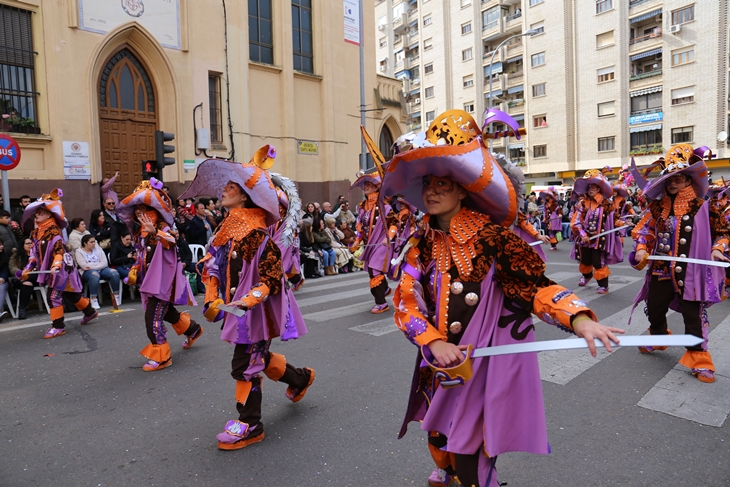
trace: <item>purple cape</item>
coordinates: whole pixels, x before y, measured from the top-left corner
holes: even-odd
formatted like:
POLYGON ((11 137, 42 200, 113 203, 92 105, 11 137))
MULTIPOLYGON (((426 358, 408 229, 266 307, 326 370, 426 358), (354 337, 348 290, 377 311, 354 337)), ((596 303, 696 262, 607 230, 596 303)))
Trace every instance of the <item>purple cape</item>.
MULTIPOLYGON (((183 266, 177 255, 177 249, 175 245, 168 249, 158 242, 152 259, 141 277, 142 281, 139 290, 144 300, 145 307, 147 297, 154 297, 160 300, 179 305, 197 305, 188 280, 183 271, 183 266)), ((137 249, 141 259, 146 259, 146 242, 142 239, 141 244, 137 249)))
MULTIPOLYGON (((262 303, 247 311, 243 317, 238 317, 232 314, 226 314, 221 335, 221 339, 232 344, 254 344, 263 340, 269 340, 278 336, 283 340, 295 339, 306 334, 307 330, 304 320, 300 312, 293 293, 286 284, 286 280, 282 277, 281 292, 270 296, 262 303), (271 330, 266 324, 271 320, 277 328, 271 330)), ((251 288, 260 282, 260 276, 258 270, 259 261, 266 242, 265 240, 255 257, 249 263, 242 259, 242 267, 236 289, 231 299, 233 301, 238 300, 249 292, 251 288)), ((220 286, 226 286, 226 264, 229 258, 230 242, 221 247, 210 246, 208 253, 212 256, 205 263, 209 276, 218 278, 220 286)))

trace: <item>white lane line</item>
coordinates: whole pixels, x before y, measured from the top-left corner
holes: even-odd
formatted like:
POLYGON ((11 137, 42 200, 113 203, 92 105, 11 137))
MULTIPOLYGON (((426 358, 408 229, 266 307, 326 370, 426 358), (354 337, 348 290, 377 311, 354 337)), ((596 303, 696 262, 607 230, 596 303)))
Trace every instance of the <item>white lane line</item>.
POLYGON ((336 305, 343 300, 346 302, 353 298, 371 296, 369 287, 365 285, 365 287, 343 292, 326 294, 302 299, 295 299, 300 308, 319 304, 328 303, 336 305))
POLYGON ((342 286, 358 285, 362 286, 369 290, 369 279, 366 274, 366 279, 356 279, 354 278, 346 282, 330 282, 323 284, 307 285, 308 279, 300 289, 295 292, 295 295, 305 294, 313 292, 317 292, 325 290, 341 288, 342 286))
POLYGON ((388 318, 369 323, 349 328, 351 330, 375 336, 381 336, 399 330, 395 324, 392 315, 388 318))
MULTIPOLYGON (((597 358, 592 357, 587 349, 575 350, 561 350, 541 352, 538 357, 540 368, 541 380, 561 385, 565 385, 578 376, 611 355, 601 347, 597 352, 597 358)), ((639 305, 635 311, 632 320, 631 326, 627 325, 631 309, 630 306, 608 317, 599 320, 603 325, 624 329, 627 335, 639 335, 645 333, 649 325, 647 317, 643 314, 643 305, 639 305)), ((670 311, 669 316, 674 312, 670 311)))
MULTIPOLYGON (((52 320, 48 320, 48 321, 29 323, 26 324, 0 328, 0 333, 22 329, 31 328, 41 326, 47 326, 52 324, 52 320)), ((80 312, 77 316, 76 314, 70 316, 66 315, 64 318, 65 322, 80 320, 83 316, 80 312)), ((112 314, 119 314, 110 312, 103 312, 99 313, 99 317, 100 317, 112 314)), ((123 308, 118 311, 122 312, 131 311, 135 310, 132 308, 123 308)), ((95 321, 91 323, 95 323, 95 321)))
MULTIPOLYGON (((374 306, 374 301, 370 300, 369 301, 357 303, 350 305, 322 311, 305 314, 303 316, 306 321, 326 322, 330 320, 358 314, 368 311, 374 306)), ((364 296, 372 297, 369 292, 361 294, 364 296)), ((392 308, 391 297, 386 298, 392 308)))
POLYGON ((728 316, 709 334, 709 347, 716 369, 716 381, 711 384, 702 383, 691 375, 688 369, 678 364, 671 370, 638 402, 638 406, 709 426, 722 427, 730 413, 730 316, 728 316))
POLYGON ((558 282, 573 278, 578 279, 581 274, 577 272, 573 272, 561 271, 559 272, 555 272, 547 273, 547 277, 553 281, 558 282))

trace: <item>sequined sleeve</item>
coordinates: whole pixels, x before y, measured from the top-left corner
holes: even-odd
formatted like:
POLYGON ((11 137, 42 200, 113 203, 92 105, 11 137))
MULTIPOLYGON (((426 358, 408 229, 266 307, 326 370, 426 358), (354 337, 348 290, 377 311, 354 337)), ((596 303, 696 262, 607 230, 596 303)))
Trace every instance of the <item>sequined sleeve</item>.
POLYGON ((56 267, 60 268, 62 264, 64 255, 66 252, 65 244, 64 246, 62 239, 58 238, 55 242, 52 251, 53 258, 52 267, 56 267))
POLYGON ((583 210, 583 202, 579 202, 574 205, 573 212, 571 220, 571 231, 578 236, 583 237, 587 235, 583 228, 582 218, 583 210))
POLYGON ((649 208, 643 212, 639 221, 634 228, 631 235, 635 243, 635 252, 642 250, 646 251, 654 248, 655 238, 655 231, 656 221, 651 211, 651 208, 649 208))
POLYGON ((246 238, 247 242, 243 249, 242 257, 249 262, 258 251, 262 245, 264 245, 258 263, 259 282, 253 286, 249 292, 241 298, 249 309, 264 301, 270 295, 276 294, 282 291, 283 270, 281 262, 281 254, 275 242, 270 238, 266 239, 266 243, 262 242, 267 235, 262 231, 254 231, 246 238))
POLYGON ((394 317, 395 323, 412 343, 422 346, 437 340, 446 340, 446 334, 440 332, 428 319, 428 310, 421 281, 420 250, 416 247, 411 247, 406 255, 405 262, 401 267, 402 275, 394 295, 393 301, 395 309, 394 317))
POLYGON ((518 212, 517 217, 517 224, 520 228, 526 232, 534 238, 540 238, 540 233, 533 226, 533 225, 529 223, 526 216, 522 212, 518 212))
POLYGON ((709 210, 711 233, 713 241, 713 250, 719 250, 724 253, 728 251, 730 244, 730 225, 727 220, 723 215, 721 209, 714 205, 710 205, 709 210))
POLYGON ((578 313, 584 313, 596 320, 595 314, 571 291, 554 283, 545 274, 545 264, 536 252, 523 240, 513 232, 498 225, 491 225, 489 232, 483 233, 485 240, 484 244, 496 247, 496 256, 494 260, 496 278, 507 299, 516 303, 528 312, 532 312, 547 323, 557 326, 568 331, 572 331, 571 321, 578 313))

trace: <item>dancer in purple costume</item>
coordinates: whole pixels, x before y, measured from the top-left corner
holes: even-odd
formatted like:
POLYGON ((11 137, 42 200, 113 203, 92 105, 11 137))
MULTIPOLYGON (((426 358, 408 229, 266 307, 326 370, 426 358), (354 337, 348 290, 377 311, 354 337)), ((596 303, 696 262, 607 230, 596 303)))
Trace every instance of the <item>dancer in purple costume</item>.
POLYGON ((527 243, 507 228, 516 219, 518 189, 484 147, 479 127, 467 113, 455 109, 436 118, 420 144, 393 157, 386 170, 381 191, 385 197, 398 194, 427 213, 424 228, 410 239, 401 277, 394 299, 396 324, 419 349, 406 418, 400 435, 404 435, 408 421, 422 421, 422 429, 434 433, 428 439, 433 448, 454 455, 455 472, 464 487, 497 487, 496 457, 504 452, 519 451, 545 454, 549 452, 540 379, 536 353, 473 359, 474 375, 462 386, 448 389, 437 386, 431 366, 450 367, 461 364, 467 344, 482 347, 534 341, 531 312, 550 324, 585 338, 595 356, 594 338, 599 338, 609 349, 620 330, 599 325, 593 312, 571 292, 545 277, 545 264, 527 243))

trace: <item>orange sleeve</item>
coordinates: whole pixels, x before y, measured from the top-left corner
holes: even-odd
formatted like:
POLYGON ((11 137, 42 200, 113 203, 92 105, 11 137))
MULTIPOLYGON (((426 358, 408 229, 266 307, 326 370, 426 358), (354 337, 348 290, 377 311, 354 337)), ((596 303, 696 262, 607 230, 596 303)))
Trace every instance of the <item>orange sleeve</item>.
POLYGON ((592 320, 597 321, 597 317, 591 309, 587 307, 587 303, 581 300, 571 291, 556 284, 538 289, 533 302, 533 313, 548 324, 551 324, 567 331, 573 332, 572 321, 579 313, 587 314, 592 320))
POLYGON ((633 229, 631 234, 632 238, 635 242, 635 251, 645 250, 646 251, 654 248, 655 238, 655 221, 650 210, 646 209, 644 212, 640 220, 633 229))
POLYGON ((394 317, 395 323, 412 343, 422 346, 437 340, 446 341, 446 335, 438 330, 428 319, 428 312, 424 297, 424 292, 420 280, 420 266, 418 258, 421 252, 414 246, 408 252, 405 258, 405 262, 402 267, 402 276, 394 295, 393 301, 395 309, 394 317))

